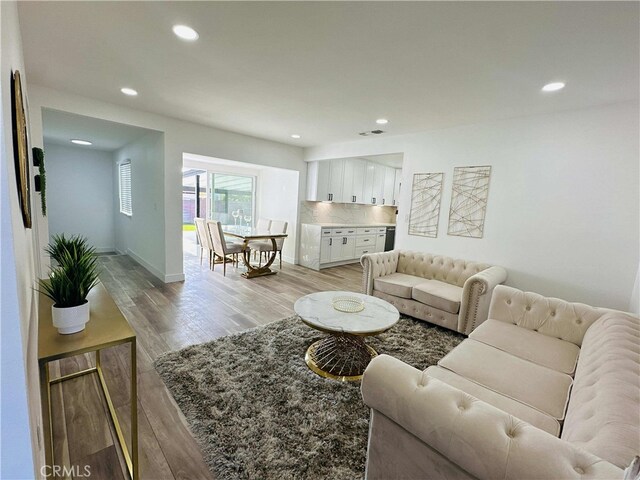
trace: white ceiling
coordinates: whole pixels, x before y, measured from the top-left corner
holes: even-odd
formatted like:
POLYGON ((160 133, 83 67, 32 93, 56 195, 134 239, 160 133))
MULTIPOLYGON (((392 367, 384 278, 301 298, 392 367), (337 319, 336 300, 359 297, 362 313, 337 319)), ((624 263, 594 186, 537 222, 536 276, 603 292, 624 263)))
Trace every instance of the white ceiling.
POLYGON ((139 109, 301 146, 362 139, 357 132, 376 129, 375 118, 386 117, 391 123, 382 127, 389 135, 637 99, 638 95, 640 4, 636 2, 135 2, 19 2, 19 8, 28 82, 139 109), (201 34, 194 44, 178 40, 170 29, 175 22, 190 25, 201 34), (567 82, 565 90, 550 95, 539 92, 544 83, 559 80, 567 82), (125 85, 140 92, 137 98, 126 97, 118 91, 125 85), (293 132, 303 136, 299 141, 290 137, 293 132))
POLYGON ((140 138, 151 131, 146 129, 79 115, 44 108, 42 113, 43 127, 43 135, 46 142, 66 146, 79 148, 114 151, 140 138), (78 139, 92 142, 92 146, 82 146, 71 143, 70 139, 78 139))

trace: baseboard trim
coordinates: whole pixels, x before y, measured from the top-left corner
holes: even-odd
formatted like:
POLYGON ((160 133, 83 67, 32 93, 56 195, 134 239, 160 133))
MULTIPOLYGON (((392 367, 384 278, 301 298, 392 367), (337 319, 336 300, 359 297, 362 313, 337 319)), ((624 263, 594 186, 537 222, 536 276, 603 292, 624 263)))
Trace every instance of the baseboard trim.
POLYGON ((137 254, 128 248, 126 251, 126 255, 130 256, 131 258, 147 270, 153 275, 164 282, 165 276, 164 272, 162 272, 153 266, 143 259, 137 254))
POLYGON ((112 247, 100 247, 95 249, 96 253, 114 253, 118 250, 112 247))
POLYGON ((164 283, 169 283, 180 282, 185 281, 185 275, 176 273, 177 274, 168 274, 164 276, 164 283))

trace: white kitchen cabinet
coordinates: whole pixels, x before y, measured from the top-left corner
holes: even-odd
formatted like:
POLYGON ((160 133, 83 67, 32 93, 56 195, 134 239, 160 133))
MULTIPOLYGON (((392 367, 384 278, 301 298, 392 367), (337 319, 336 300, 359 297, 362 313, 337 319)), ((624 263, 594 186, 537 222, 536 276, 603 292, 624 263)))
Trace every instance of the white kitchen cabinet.
POLYGON ((345 159, 344 166, 342 197, 343 203, 357 203, 359 204, 366 203, 364 196, 364 181, 366 165, 365 160, 359 159, 345 159))
POLYGON ((300 265, 317 270, 329 267, 359 262, 362 254, 383 251, 386 239, 386 227, 377 225, 361 225, 342 226, 311 224, 301 224, 300 265))
POLYGON ((400 191, 401 170, 357 158, 352 158, 309 162, 308 166, 307 183, 307 201, 332 201, 338 203, 353 203, 369 205, 397 205, 400 191))
POLYGON ((394 204, 393 201, 395 181, 395 169, 391 167, 385 166, 384 169, 383 194, 382 197, 381 204, 389 206, 394 204))
POLYGON ((394 186, 393 205, 399 205, 400 192, 402 183, 402 170, 400 169, 395 169, 395 181, 394 186))
POLYGON ((307 200, 312 201, 329 201, 342 202, 344 167, 344 160, 338 158, 337 160, 319 161, 312 162, 308 165, 307 184, 307 200))
POLYGON ((371 162, 365 161, 365 172, 363 190, 364 204, 373 204, 373 195, 374 197, 373 189, 375 172, 375 168, 376 164, 371 162))
POLYGON ((320 244, 320 264, 326 263, 330 263, 331 261, 332 239, 332 237, 326 237, 322 236, 320 244))
POLYGON ((374 173, 372 191, 372 204, 377 205, 382 205, 382 201, 384 194, 384 180, 386 168, 384 165, 374 164, 374 173))
POLYGON ((330 161, 315 161, 309 163, 307 167, 307 201, 329 201, 329 186, 331 170, 331 166, 330 161))
POLYGON ((329 200, 335 202, 344 202, 343 195, 343 185, 344 169, 345 159, 335 159, 329 161, 330 166, 329 189, 328 187, 329 200))

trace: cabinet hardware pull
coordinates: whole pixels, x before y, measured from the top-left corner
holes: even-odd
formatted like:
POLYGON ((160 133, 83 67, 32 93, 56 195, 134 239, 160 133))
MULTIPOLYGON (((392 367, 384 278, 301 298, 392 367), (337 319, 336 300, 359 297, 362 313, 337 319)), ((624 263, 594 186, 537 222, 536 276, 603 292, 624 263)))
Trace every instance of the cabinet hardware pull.
POLYGON ((352 202, 354 202, 355 204, 356 200, 356 196, 354 196, 356 195, 352 196, 352 202))
POLYGON ((372 199, 372 204, 376 204, 376 199, 374 196, 372 199))
POLYGON ((330 238, 329 246, 330 245, 331 247, 332 243, 332 238, 330 238))

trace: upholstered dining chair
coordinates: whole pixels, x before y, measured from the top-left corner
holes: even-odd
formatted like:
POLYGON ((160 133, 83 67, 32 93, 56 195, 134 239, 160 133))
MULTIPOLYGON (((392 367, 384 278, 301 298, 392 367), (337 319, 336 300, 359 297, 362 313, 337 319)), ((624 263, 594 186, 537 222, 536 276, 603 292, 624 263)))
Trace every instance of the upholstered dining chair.
MULTIPOLYGON (((262 254, 273 251, 273 245, 270 239, 265 241, 259 241, 252 244, 252 249, 256 249, 260 255, 260 263, 262 260, 262 254)), ((285 221, 271 220, 270 233, 287 233, 288 223, 285 221)), ((285 237, 280 238, 276 238, 276 251, 279 256, 279 260, 280 270, 282 267, 282 250, 285 237)))
MULTIPOLYGON (((272 221, 269 219, 263 218, 259 218, 256 225, 256 230, 260 232, 266 232, 270 230, 272 221)), ((265 243, 262 241, 254 241, 249 244, 253 253, 254 261, 257 253, 260 252, 259 248, 260 242, 265 243)))
POLYGON ((206 221, 204 218, 194 217, 194 222, 196 229, 196 234, 200 248, 200 260, 202 266, 203 254, 205 250, 208 251, 209 263, 209 267, 211 270, 214 261, 213 254, 213 247, 212 242, 209 231, 207 227, 206 221))
POLYGON ((257 223, 256 228, 259 231, 268 231, 270 230, 272 221, 270 219, 260 218, 257 223))
MULTIPOLYGON (((226 260, 229 255, 232 255, 236 264, 238 261, 238 254, 242 252, 242 244, 227 242, 223 232, 221 222, 207 221, 207 227, 209 231, 213 245, 214 254, 222 258, 223 270, 223 275, 226 276, 226 260)), ((215 270, 215 261, 212 264, 212 269, 215 270)))

